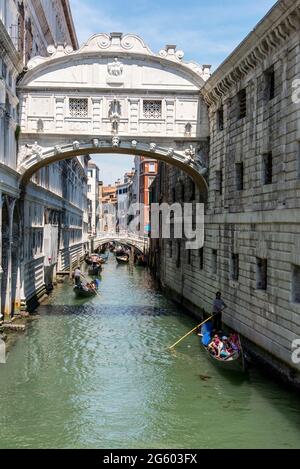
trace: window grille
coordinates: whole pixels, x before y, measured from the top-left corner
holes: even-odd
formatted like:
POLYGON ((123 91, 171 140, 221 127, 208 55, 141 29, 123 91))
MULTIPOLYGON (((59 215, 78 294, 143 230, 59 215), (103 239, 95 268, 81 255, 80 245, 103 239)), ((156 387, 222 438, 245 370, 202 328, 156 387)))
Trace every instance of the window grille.
POLYGON ((162 117, 162 102, 159 100, 145 100, 143 103, 143 112, 144 118, 149 119, 161 119, 162 117))
POLYGON ((88 116, 88 99, 86 99, 70 98, 69 102, 69 106, 70 116, 74 118, 87 118, 88 116))
POLYGON ((265 97, 266 101, 268 101, 272 100, 275 96, 275 76, 274 65, 268 69, 264 74, 265 80, 265 97))
POLYGON ((212 260, 211 258, 212 262, 211 266, 212 268, 212 272, 213 274, 217 274, 218 258, 218 254, 217 250, 213 249, 212 252, 212 260))
POLYGON ((242 191, 244 188, 244 167, 242 162, 238 163, 237 162, 235 166, 236 172, 236 190, 238 191, 242 191))
POLYGON ((263 182, 265 185, 270 184, 272 184, 273 174, 273 159, 272 152, 269 152, 263 155, 263 182))
POLYGON ((292 301, 299 304, 300 302, 300 267, 295 265, 293 266, 292 267, 292 301))
POLYGON ((262 290, 267 290, 267 259, 256 258, 256 263, 257 267, 256 272, 256 288, 262 290))
POLYGON ((199 249, 199 264, 200 270, 203 270, 204 266, 204 249, 203 247, 199 249))
POLYGON ((241 119, 245 117, 247 113, 247 98, 246 89, 242 89, 238 94, 238 100, 239 110, 238 108, 239 113, 238 118, 241 119))
POLYGON ((217 126, 219 131, 222 131, 224 128, 224 113, 223 106, 222 106, 218 109, 217 114, 217 126))
POLYGON ((223 184, 223 175, 222 170, 218 170, 216 171, 215 172, 215 190, 220 193, 220 195, 222 194, 223 184))
POLYGON ((177 245, 176 262, 176 266, 178 269, 181 265, 181 241, 179 240, 177 241, 177 245))
POLYGON ((239 254, 233 253, 231 254, 231 258, 230 275, 232 280, 237 281, 239 277, 239 254))

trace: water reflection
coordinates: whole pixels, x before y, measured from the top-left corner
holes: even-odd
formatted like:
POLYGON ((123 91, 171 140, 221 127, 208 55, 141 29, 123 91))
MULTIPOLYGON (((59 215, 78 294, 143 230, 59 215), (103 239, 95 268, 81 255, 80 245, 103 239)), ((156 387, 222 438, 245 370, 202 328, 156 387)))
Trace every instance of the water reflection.
POLYGON ((68 280, 57 288, 47 304, 39 309, 40 319, 35 321, 10 354, 7 365, 0 367, 1 396, 0 409, 1 447, 74 447, 82 448, 153 447, 157 448, 299 447, 300 413, 298 396, 269 379, 253 368, 245 379, 220 371, 208 360, 205 352, 200 349, 197 336, 193 336, 183 342, 172 354, 166 347, 194 326, 194 321, 157 291, 148 272, 143 269, 133 269, 126 265, 118 267, 112 256, 103 273, 99 296, 87 301, 76 299, 68 280))

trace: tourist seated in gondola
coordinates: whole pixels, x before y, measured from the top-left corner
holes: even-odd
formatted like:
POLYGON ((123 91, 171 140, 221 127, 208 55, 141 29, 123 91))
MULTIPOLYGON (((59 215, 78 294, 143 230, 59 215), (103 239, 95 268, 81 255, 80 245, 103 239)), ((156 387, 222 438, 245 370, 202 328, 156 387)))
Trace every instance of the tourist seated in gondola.
POLYGON ((88 284, 88 287, 93 290, 99 289, 98 288, 98 287, 100 283, 98 279, 96 279, 94 280, 88 284))
POLYGON ((219 356, 223 345, 218 335, 216 333, 213 337, 213 338, 209 344, 208 345, 208 349, 210 352, 211 353, 216 356, 219 356))
POLYGON ((221 340, 221 348, 220 352, 219 357, 225 359, 232 355, 233 351, 228 340, 227 336, 223 336, 221 340))
POLYGON ((238 352, 240 350, 239 339, 237 334, 233 333, 229 335, 229 342, 233 351, 236 352, 238 352))
POLYGON ((100 280, 98 279, 94 279, 92 283, 94 284, 96 289, 98 289, 100 286, 100 280))
POLYGON ((99 264, 99 259, 98 255, 92 255, 91 259, 92 261, 92 265, 93 269, 97 268, 99 264))
POLYGON ((85 291, 89 291, 89 283, 85 280, 83 280, 80 285, 83 290, 85 291))

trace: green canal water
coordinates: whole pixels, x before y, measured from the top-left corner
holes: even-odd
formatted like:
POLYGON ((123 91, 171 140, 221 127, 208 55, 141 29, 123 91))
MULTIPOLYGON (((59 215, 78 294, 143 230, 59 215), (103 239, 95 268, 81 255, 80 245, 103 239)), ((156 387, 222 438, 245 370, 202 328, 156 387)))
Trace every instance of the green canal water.
POLYGON ((117 265, 112 256, 102 273, 101 296, 90 300, 76 300, 69 282, 59 285, 46 304, 39 308, 40 319, 34 321, 9 354, 7 364, 0 366, 0 448, 249 448, 300 448, 300 396, 268 378, 261 372, 252 368, 245 379, 222 373, 211 364, 198 344, 197 336, 190 337, 181 344, 173 354, 165 348, 194 326, 195 320, 182 314, 181 310, 156 290, 148 272, 144 269, 117 265))

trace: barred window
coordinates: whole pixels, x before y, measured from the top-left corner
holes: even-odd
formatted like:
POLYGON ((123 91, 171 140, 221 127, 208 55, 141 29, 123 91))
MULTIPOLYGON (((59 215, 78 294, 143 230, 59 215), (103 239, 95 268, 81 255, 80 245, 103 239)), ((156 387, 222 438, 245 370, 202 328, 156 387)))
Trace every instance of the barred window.
POLYGON ((231 254, 230 265, 230 274, 231 280, 238 281, 239 277, 239 254, 233 253, 231 254))
POLYGON ((217 250, 213 249, 212 252, 211 266, 212 272, 213 274, 217 274, 218 264, 218 254, 217 250))
POLYGON ((270 184, 272 184, 273 174, 273 159, 272 152, 269 152, 263 155, 263 182, 265 185, 270 184))
POLYGON ((244 188, 244 169, 243 162, 238 162, 240 163, 236 163, 235 167, 236 183, 236 190, 238 191, 242 191, 244 188))
POLYGON ((299 304, 300 302, 300 267, 296 265, 293 265, 292 268, 292 301, 299 304))
POLYGON ((217 111, 217 129, 220 131, 224 130, 224 110, 222 105, 217 111))
POLYGON ((88 99, 84 98, 79 98, 81 99, 75 98, 70 98, 69 101, 69 106, 70 116, 74 118, 87 118, 88 116, 88 99))
POLYGON ((238 96, 238 119, 242 119, 242 118, 246 117, 247 111, 247 94, 246 89, 243 89, 239 91, 238 96))
POLYGON ((256 288, 262 290, 267 290, 267 259, 257 258, 256 261, 256 288))
POLYGON ((162 101, 158 100, 144 100, 143 103, 143 110, 144 118, 151 119, 161 119, 162 117, 162 101))
POLYGON ((275 76, 274 65, 268 69, 264 74, 265 82, 265 100, 268 101, 272 100, 275 96, 275 76))

